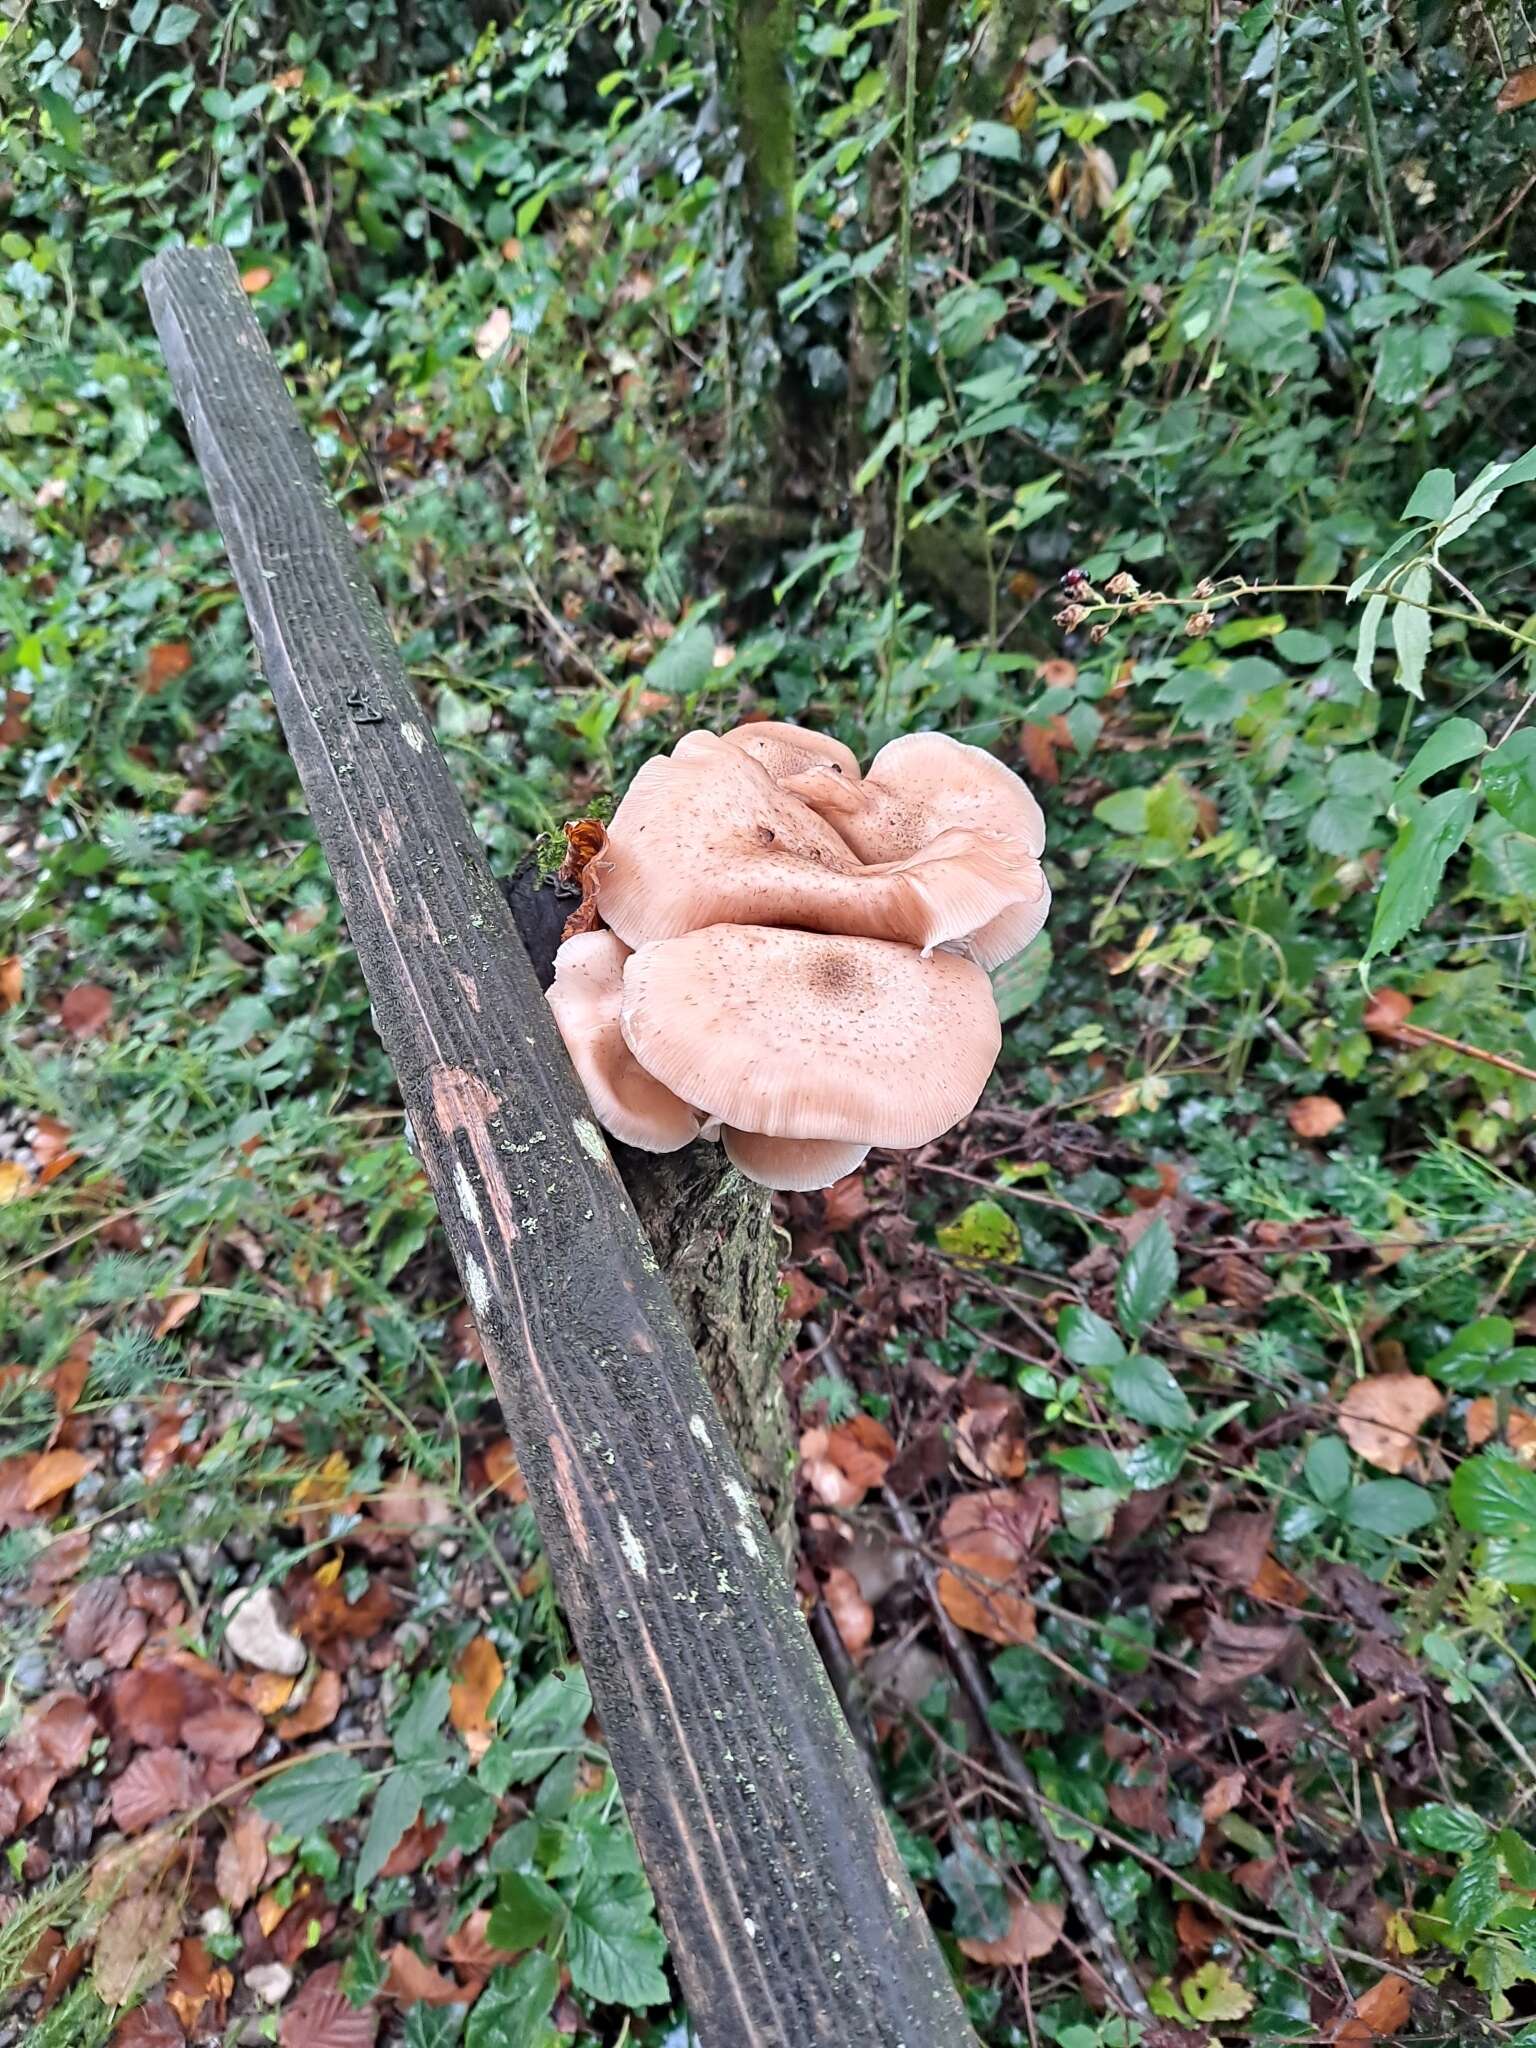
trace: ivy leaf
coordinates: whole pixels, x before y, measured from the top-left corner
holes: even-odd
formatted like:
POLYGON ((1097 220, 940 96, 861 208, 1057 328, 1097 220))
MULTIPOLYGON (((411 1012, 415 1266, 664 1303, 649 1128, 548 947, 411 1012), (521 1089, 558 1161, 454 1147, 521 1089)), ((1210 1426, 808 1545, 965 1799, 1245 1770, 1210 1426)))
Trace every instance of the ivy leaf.
POLYGON ((358 1760, 349 1754, 338 1753, 319 1756, 284 1771, 254 1792, 252 1803, 284 1833, 300 1837, 328 1824, 350 1817, 362 1804, 369 1777, 358 1760))
POLYGON ((1016 1264, 1022 1256, 1023 1246, 1018 1225, 1000 1203, 990 1199, 981 1199, 971 1203, 955 1220, 937 1229, 936 1239, 940 1248, 960 1266, 973 1267, 995 1264, 1016 1264))
POLYGON ((1243 2018, 1251 2011, 1255 2002, 1254 1997, 1227 1965, 1211 1959, 1184 1982, 1181 1991, 1191 2017, 1203 2022, 1235 2021, 1243 2018))
POLYGON ((1161 1362, 1143 1354, 1136 1354, 1116 1364, 1111 1370, 1110 1391, 1122 1411, 1133 1419, 1159 1429, 1188 1430, 1195 1425, 1194 1411, 1170 1369, 1161 1362))
POLYGON ((388 1858, 420 1813, 423 1794, 422 1781, 410 1770, 393 1770, 385 1777, 379 1789, 359 1856, 356 1884, 357 1891, 365 1890, 378 1876, 388 1858))
POLYGON ((585 1995, 612 2004, 641 2008, 669 2002, 672 1994, 660 1967, 666 1952, 666 1941, 656 1921, 651 1892, 642 1875, 633 1872, 609 1879, 595 1873, 583 1880, 570 1904, 565 1950, 574 1986, 585 1995))
MULTIPOLYGON (((1480 755, 1487 748, 1487 739, 1481 727, 1472 720, 1461 717, 1450 717, 1443 721, 1418 749, 1397 783, 1392 798, 1394 804, 1446 769, 1480 755)), ((1487 788, 1487 775, 1485 770, 1483 787, 1487 788)))
POLYGON ((553 1957, 537 1949, 512 1966, 495 1969, 469 2016, 463 2048, 542 2048, 560 2038, 547 2022, 559 1988, 559 1968, 553 1957))
POLYGON ((1482 785, 1491 807, 1522 833, 1536 837, 1536 730, 1513 733, 1487 759, 1482 770, 1482 785))
POLYGON ((1120 1322, 1134 1339, 1155 1318, 1171 1296, 1178 1277, 1177 1257, 1166 1218, 1159 1215, 1142 1234, 1127 1255, 1116 1280, 1116 1304, 1120 1322))
POLYGON ((1011 1922, 1011 1904, 1005 1883, 995 1865, 964 1838, 941 1861, 938 1874, 941 1885, 955 1907, 955 1934, 966 1939, 989 1941, 1002 1939, 1011 1922))
POLYGON ((1435 902, 1446 866, 1467 836, 1477 809, 1477 793, 1471 790, 1454 789, 1429 799, 1406 825, 1390 855, 1362 965, 1396 946, 1421 923, 1435 902))
POLYGON ((1058 1320, 1057 1339, 1065 1357, 1073 1364, 1086 1367, 1113 1367, 1126 1357, 1126 1349, 1118 1334, 1107 1320, 1085 1306, 1073 1305, 1064 1310, 1058 1320))
POLYGON ((1415 564, 1405 575, 1400 586, 1400 600, 1394 604, 1392 619, 1393 638, 1398 661, 1396 681, 1411 696, 1423 698, 1422 680, 1431 641, 1432 621, 1426 608, 1431 588, 1428 564, 1415 564))

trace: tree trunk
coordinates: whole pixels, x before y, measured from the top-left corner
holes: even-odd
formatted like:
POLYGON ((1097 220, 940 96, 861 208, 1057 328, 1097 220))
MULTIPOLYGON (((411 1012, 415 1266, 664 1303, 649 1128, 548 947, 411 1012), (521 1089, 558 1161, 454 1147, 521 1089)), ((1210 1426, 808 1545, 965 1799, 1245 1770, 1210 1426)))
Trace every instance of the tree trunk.
POLYGON ((735 0, 735 101, 742 143, 752 247, 751 258, 753 282, 759 298, 771 308, 781 287, 793 278, 797 264, 797 233, 794 197, 796 145, 795 105, 792 63, 794 12, 792 0, 735 0))

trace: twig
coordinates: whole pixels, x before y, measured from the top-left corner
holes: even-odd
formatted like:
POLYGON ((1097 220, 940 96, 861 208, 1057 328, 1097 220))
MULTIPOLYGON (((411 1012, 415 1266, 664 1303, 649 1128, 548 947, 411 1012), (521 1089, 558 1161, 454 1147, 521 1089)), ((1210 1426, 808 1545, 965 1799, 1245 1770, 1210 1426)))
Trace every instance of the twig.
POLYGON ((1383 155, 1370 89, 1370 84, 1359 20, 1358 0, 1344 0, 1343 6, 1346 34, 1354 77, 1358 114, 1365 146, 1372 189, 1389 266, 1394 273, 1399 267, 1400 259, 1392 216, 1383 155))
MULTIPOLYGON (((975 1712, 999 1766, 1023 1806, 1052 1859, 1087 1933, 1106 1983, 1130 2013, 1149 2024, 1153 2016, 1145 1994, 1101 1904, 1079 1850, 1056 1834, 1047 1820, 1052 1803, 1042 1795, 1022 1754, 991 1722, 992 1689, 982 1667, 939 1599, 937 1576, 927 1556, 922 1533, 908 1507, 890 1487, 882 1487, 882 1498, 900 1537, 911 1552, 947 1658, 963 1693, 975 1712)), ((846 1376, 826 1334, 812 1321, 805 1328, 832 1373, 846 1381, 846 1376)))
POLYGON ((1489 1051, 1425 1027, 1406 1023, 1388 1030, 1378 1030, 1378 1036, 1401 1042, 1431 1043, 1527 1080, 1536 1081, 1536 1070, 1509 1057, 1489 1051))

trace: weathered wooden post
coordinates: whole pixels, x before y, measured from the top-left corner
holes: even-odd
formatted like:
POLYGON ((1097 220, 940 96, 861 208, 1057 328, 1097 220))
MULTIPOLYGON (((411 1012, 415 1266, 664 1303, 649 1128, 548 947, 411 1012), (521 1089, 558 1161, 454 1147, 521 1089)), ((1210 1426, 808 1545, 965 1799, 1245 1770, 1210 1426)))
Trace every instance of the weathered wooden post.
POLYGON ((477 1322, 701 2043, 707 2048, 974 2048, 974 2040, 645 1236, 577 1084, 532 969, 391 641, 386 622, 226 252, 174 248, 148 265, 144 286, 181 406, 441 1214, 477 1322))

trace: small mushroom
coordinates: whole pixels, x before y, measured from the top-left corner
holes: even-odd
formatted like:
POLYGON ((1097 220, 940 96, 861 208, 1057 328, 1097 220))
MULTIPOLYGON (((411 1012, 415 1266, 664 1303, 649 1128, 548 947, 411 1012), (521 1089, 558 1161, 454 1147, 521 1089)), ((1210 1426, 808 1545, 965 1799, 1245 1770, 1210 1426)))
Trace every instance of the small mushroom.
POLYGON ((667 757, 643 765, 611 822, 603 851, 595 860, 599 914, 626 943, 634 947, 714 924, 773 925, 899 941, 926 949, 963 939, 1019 905, 1026 887, 1031 899, 1039 883, 1021 875, 1020 857, 1010 847, 964 830, 943 833, 910 855, 867 866, 810 805, 777 786, 764 768, 739 746, 696 732, 667 757))
POLYGON ((624 968, 630 951, 611 931, 597 930, 568 938, 555 953, 555 980, 546 994, 559 1029, 597 1119, 616 1138, 637 1149, 655 1153, 679 1150, 699 1134, 699 1118, 690 1107, 640 1066, 625 1041, 620 1026, 624 968))
POLYGON ((801 931, 721 924, 641 947, 625 965, 621 1028, 632 1053, 646 1071, 735 1134, 909 1148, 939 1136, 975 1106, 1000 1048, 1001 1032, 988 974, 954 952, 923 955, 908 945, 801 931))
POLYGON ((881 748, 850 804, 848 791, 840 788, 830 806, 820 799, 815 784, 798 783, 797 792, 811 807, 825 810, 840 837, 865 862, 894 862, 931 847, 945 831, 959 829, 986 836, 998 857, 1013 864, 1020 887, 1019 899, 971 936, 969 950, 982 965, 993 968, 1023 948, 1044 925, 1051 899, 1039 862, 1045 839, 1044 819, 1038 803, 1021 778, 985 750, 936 732, 902 736, 881 748))
POLYGON ((779 1138, 728 1128, 723 1131, 724 1150, 745 1178, 775 1190, 804 1192, 827 1188, 857 1169, 865 1159, 870 1147, 856 1142, 779 1138))

